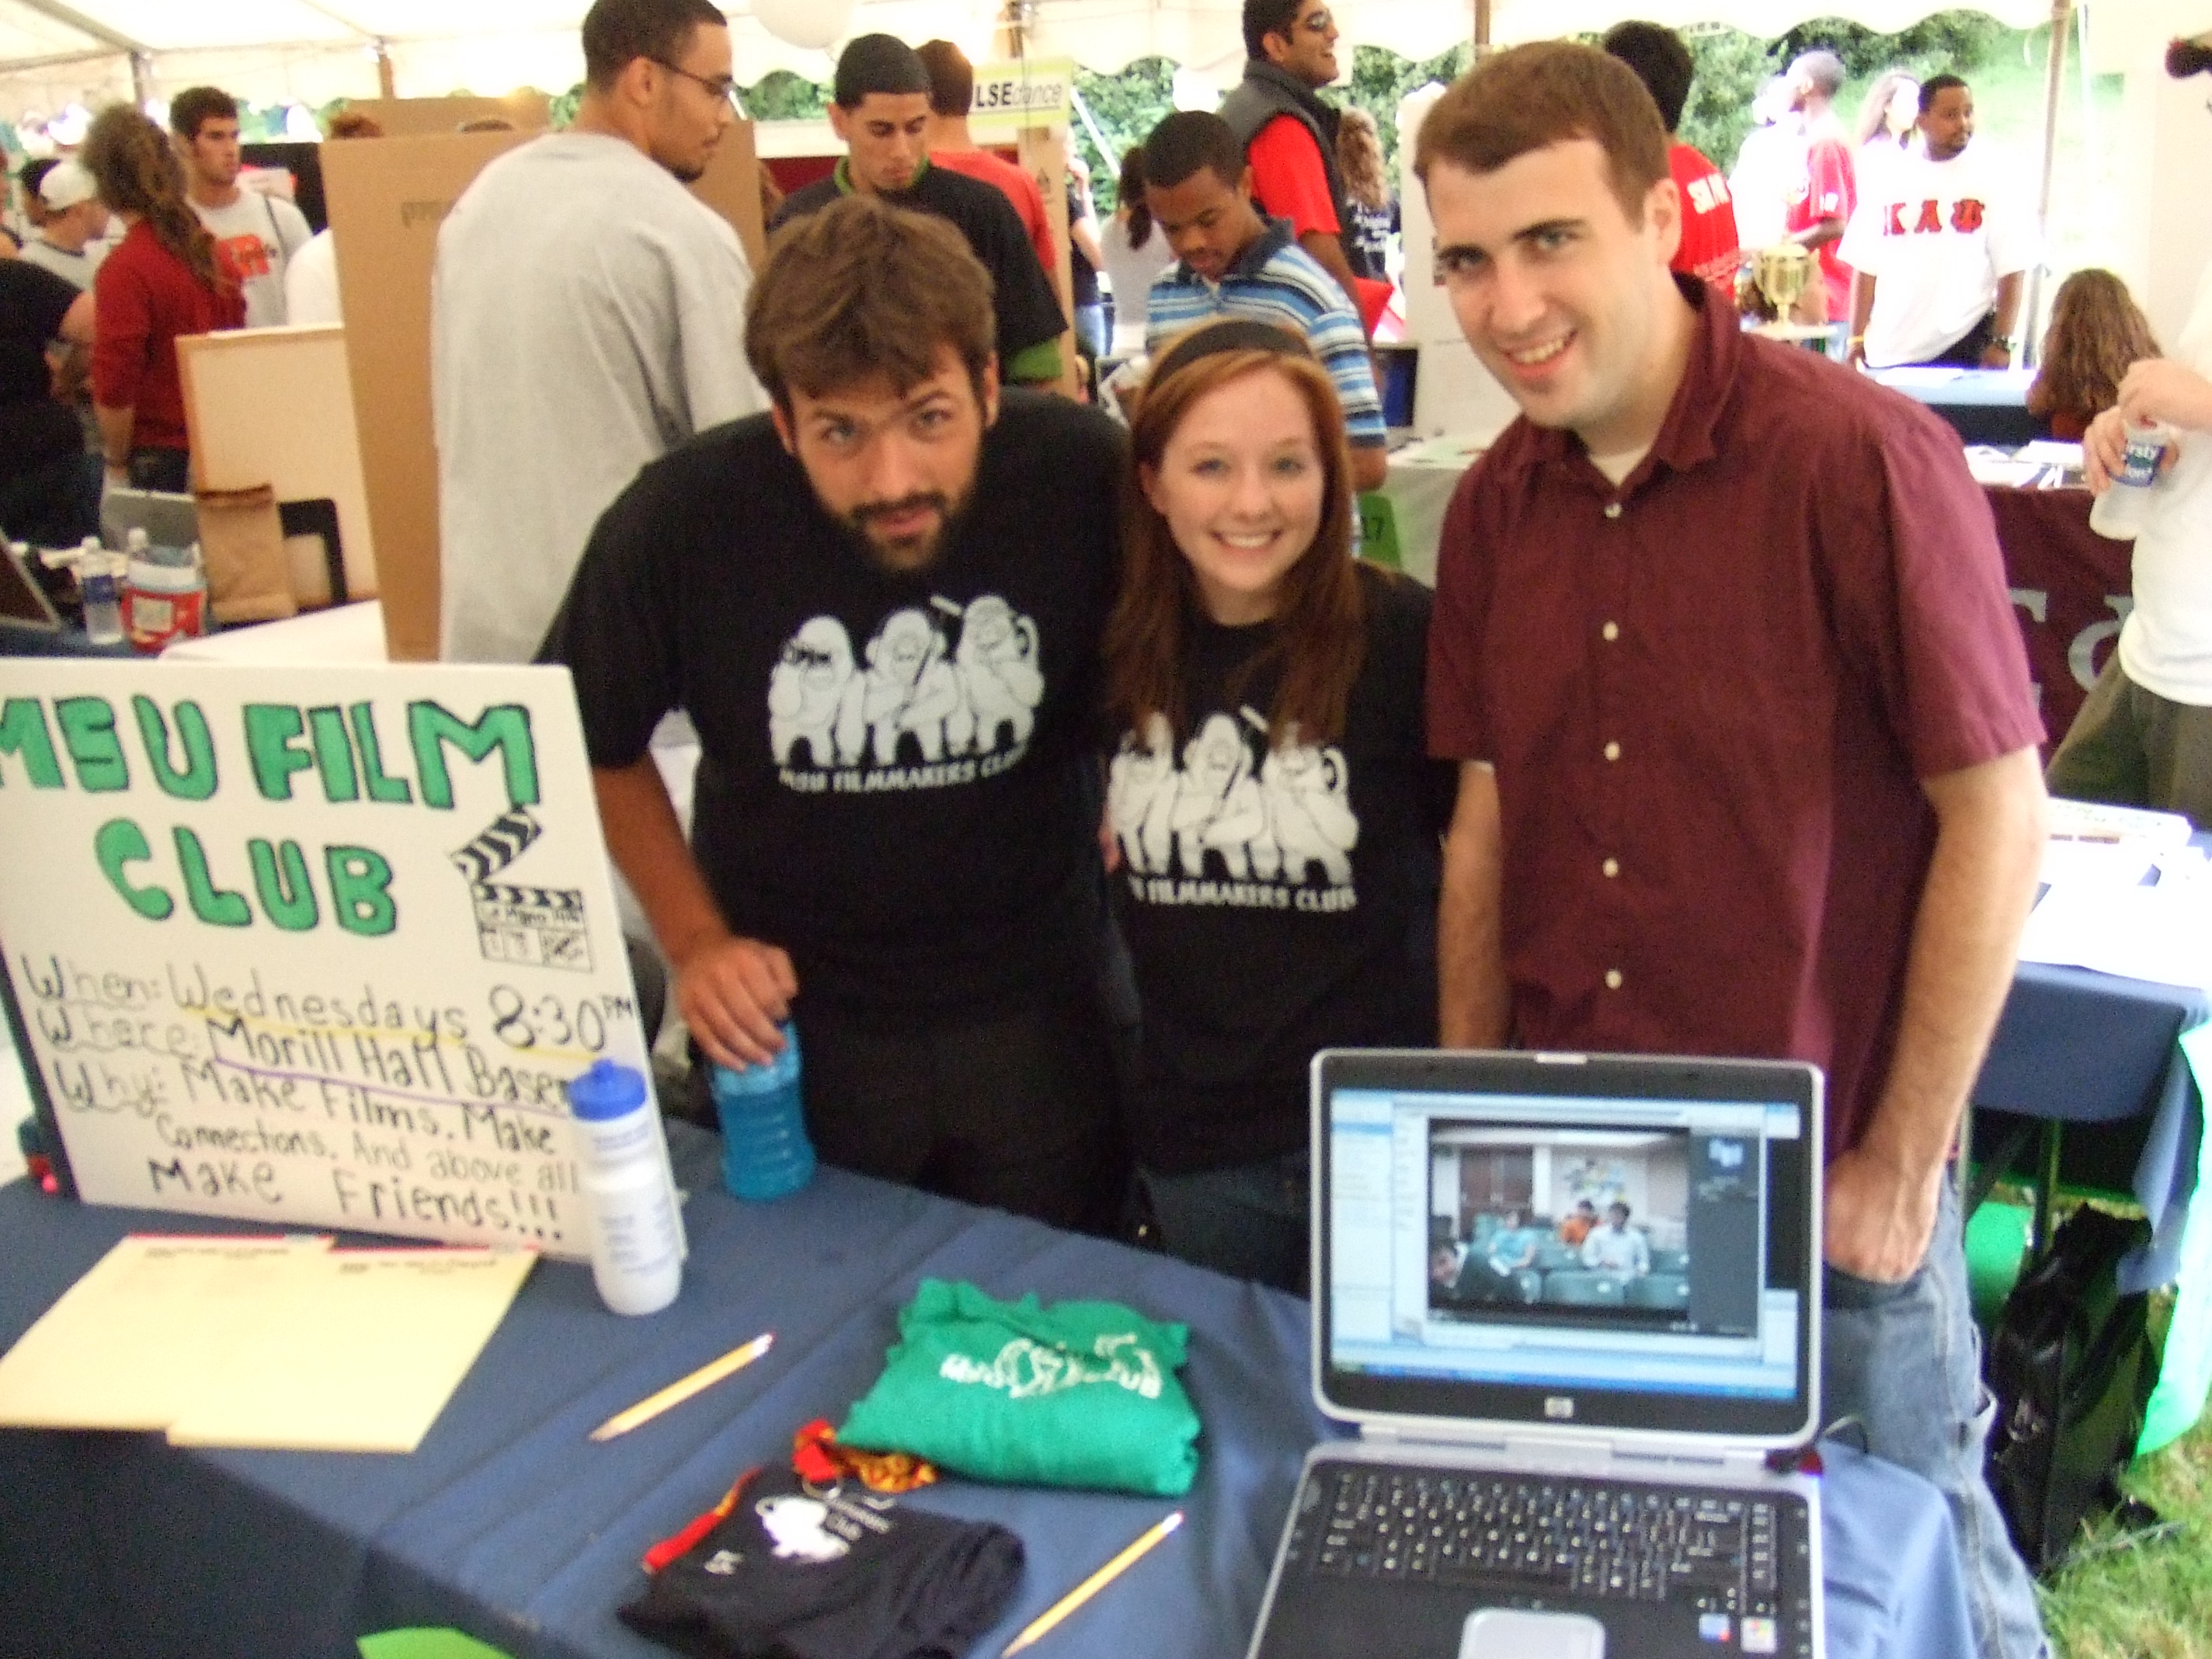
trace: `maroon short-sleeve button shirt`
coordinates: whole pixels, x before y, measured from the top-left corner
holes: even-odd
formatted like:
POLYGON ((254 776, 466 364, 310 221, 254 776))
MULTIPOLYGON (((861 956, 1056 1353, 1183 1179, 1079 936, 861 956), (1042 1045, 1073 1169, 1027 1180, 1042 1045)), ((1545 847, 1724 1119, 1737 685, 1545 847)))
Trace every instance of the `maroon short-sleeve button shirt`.
POLYGON ((1700 321, 1686 374, 1654 448, 1620 489, 1595 469, 1572 435, 1516 422, 1459 485, 1442 533, 1427 692, 1431 752, 1495 766, 1504 814, 1503 939, 1514 1041, 1527 1047, 1804 1058, 1826 1071, 1829 1155, 1855 1144, 1883 1088, 1899 1014, 1907 950, 1936 827, 1919 781, 2036 744, 2043 736, 1990 513, 1951 428, 1916 404, 1811 353, 1740 334, 1729 307, 1691 286, 1700 321))

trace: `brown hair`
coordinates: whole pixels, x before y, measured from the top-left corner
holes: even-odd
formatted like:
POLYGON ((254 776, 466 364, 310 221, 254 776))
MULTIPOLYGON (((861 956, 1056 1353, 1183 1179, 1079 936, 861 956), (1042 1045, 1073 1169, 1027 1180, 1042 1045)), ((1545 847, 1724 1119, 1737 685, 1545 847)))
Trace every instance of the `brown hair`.
POLYGON ((929 76, 932 113, 942 118, 967 117, 972 106, 974 78, 972 65, 960 48, 951 41, 935 38, 915 49, 929 76))
POLYGON ((2086 423, 2118 403, 2119 382, 2131 362, 2161 355, 2149 324, 2118 276, 2103 269, 2084 269, 2068 276, 2056 294, 2039 374, 2029 394, 2032 406, 2047 413, 2069 413, 2086 423))
POLYGON ((1389 191, 1384 172, 1384 161, 1378 130, 1373 116, 1356 107, 1343 111, 1337 141, 1337 158, 1350 198, 1370 210, 1384 210, 1389 206, 1389 191))
POLYGON ((1124 565, 1120 593, 1106 630, 1103 646, 1107 708, 1130 729, 1144 731, 1157 714, 1180 742, 1190 735, 1180 676, 1186 630, 1199 605, 1195 580, 1164 520, 1145 494, 1139 469, 1158 467, 1176 430, 1200 399, 1235 380, 1256 373, 1279 374, 1304 398, 1326 475, 1322 518, 1314 542, 1285 574, 1272 642, 1240 669, 1226 690, 1232 701, 1264 669, 1280 665, 1280 680, 1268 714, 1269 744, 1332 742, 1342 734, 1351 688, 1360 672, 1364 654, 1363 599, 1350 550, 1352 502, 1344 420, 1333 382, 1301 343, 1286 337, 1287 350, 1247 346, 1193 351, 1215 323, 1182 337, 1147 383, 1132 422, 1130 463, 1125 477, 1122 507, 1124 565))
POLYGON ((1595 47, 1562 40, 1518 46, 1485 60, 1450 87, 1422 121, 1416 149, 1415 172, 1425 185, 1431 167, 1441 160, 1477 174, 1494 172, 1525 154, 1577 138, 1595 141, 1606 154, 1614 192, 1632 222, 1641 222, 1644 201, 1652 185, 1670 177, 1667 131, 1650 94, 1628 65, 1595 47))
POLYGON ((818 396, 886 376, 901 393, 936 374, 939 352, 951 346, 979 389, 995 344, 992 279, 956 227, 933 215, 896 208, 872 196, 854 195, 793 222, 776 234, 748 303, 744 346, 753 372, 776 404, 788 412, 793 388, 818 396))
POLYGON ((381 125, 372 116, 353 110, 344 110, 332 117, 329 124, 327 137, 332 140, 345 140, 383 137, 386 135, 381 125))
POLYGON ((201 127, 210 119, 239 120, 240 110, 236 100, 226 91, 210 86, 193 86, 179 93, 170 105, 169 117, 173 131, 188 143, 197 139, 201 127))
POLYGON ((94 177, 102 202, 114 211, 136 215, 144 221, 160 244, 185 265, 201 286, 216 294, 233 290, 235 283, 217 261, 215 241, 186 201, 181 162, 167 138, 152 121, 127 104, 110 106, 94 118, 77 155, 78 162, 94 177))

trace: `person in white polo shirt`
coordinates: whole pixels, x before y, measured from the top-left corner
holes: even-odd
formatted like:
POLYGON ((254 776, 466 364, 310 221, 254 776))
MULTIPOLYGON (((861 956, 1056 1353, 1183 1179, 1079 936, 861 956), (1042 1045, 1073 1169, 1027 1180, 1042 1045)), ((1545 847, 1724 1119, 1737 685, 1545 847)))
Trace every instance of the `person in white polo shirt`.
POLYGON ((1850 358, 1875 369, 1919 363, 2002 369, 2013 363, 2022 275, 2039 257, 2039 237, 2032 210, 1999 152, 1975 144, 1972 92, 1956 75, 1936 75, 1922 83, 1918 124, 1926 148, 1884 173, 1880 194, 1862 198, 1844 240, 1841 258, 1856 270, 1850 358))

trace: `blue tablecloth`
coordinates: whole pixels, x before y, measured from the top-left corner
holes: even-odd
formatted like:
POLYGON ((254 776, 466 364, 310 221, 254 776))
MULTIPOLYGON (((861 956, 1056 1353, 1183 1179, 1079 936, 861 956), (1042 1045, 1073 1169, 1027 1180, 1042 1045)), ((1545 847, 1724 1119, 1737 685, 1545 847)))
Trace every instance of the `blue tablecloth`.
MULTIPOLYGON (((619 1626, 613 1609, 639 1588, 641 1552, 713 1504, 742 1468, 787 1451, 791 1430, 816 1415, 837 1420, 878 1372, 899 1308, 924 1274, 973 1279, 999 1295, 1108 1296, 1192 1327, 1188 1383, 1207 1427, 1182 1529, 1060 1633, 1060 1654, 1233 1656, 1243 1652, 1304 1451, 1329 1430, 1310 1400, 1306 1304, 1172 1261, 825 1169, 806 1192, 769 1206, 739 1206, 713 1186, 712 1141, 674 1125, 693 1251, 682 1297, 664 1315, 626 1321, 603 1312, 581 1268, 543 1263, 424 1445, 408 1457, 179 1450, 149 1435, 0 1431, 0 1655, 236 1658, 351 1659, 356 1634, 408 1625, 454 1625, 521 1659, 645 1659, 665 1653, 619 1626), (742 1374, 624 1437, 594 1446, 586 1434, 611 1413, 764 1328, 777 1334, 773 1352, 742 1374)), ((1948 1659, 1970 1644, 1954 1547, 1941 1498, 1918 1478, 1835 1446, 1827 1451, 1826 1580, 1832 1655, 1948 1659)), ((1027 1543, 1028 1570, 1016 1608, 975 1650, 995 1655, 1015 1632, 1172 1505, 1153 1500, 946 1483, 907 1501, 1010 1525, 1027 1543)), ((206 1220, 65 1204, 18 1182, 0 1190, 0 1346, 9 1343, 125 1231, 207 1231, 206 1220)))
POLYGON ((2120 1168, 2154 1229, 2151 1246, 2127 1266, 2126 1288, 2144 1289, 2172 1281, 2178 1269, 2182 1234, 2196 1187, 2203 1105, 2193 1073, 2176 1045, 2179 1036, 2212 1018, 2212 999, 2201 990, 2124 979, 2081 969, 2023 963, 2019 970, 1972 1099, 1978 1118, 1990 1111, 2059 1121, 2075 1129, 2067 1144, 2089 1143, 2103 1169, 2120 1168))

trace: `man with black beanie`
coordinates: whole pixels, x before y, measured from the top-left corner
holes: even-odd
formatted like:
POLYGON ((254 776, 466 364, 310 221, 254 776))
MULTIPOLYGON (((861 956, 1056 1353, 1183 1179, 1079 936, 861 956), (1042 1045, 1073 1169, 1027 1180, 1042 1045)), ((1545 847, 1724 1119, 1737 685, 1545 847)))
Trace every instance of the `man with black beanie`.
POLYGON ((779 228, 848 194, 876 195, 897 206, 928 212, 953 222, 992 277, 998 358, 1004 379, 1018 384, 1050 386, 1061 377, 1060 342, 1066 320, 1018 215, 996 187, 932 163, 927 148, 932 113, 932 82, 927 65, 910 46, 887 33, 858 36, 840 53, 830 119, 848 151, 830 176, 792 193, 776 215, 770 228, 779 228))

